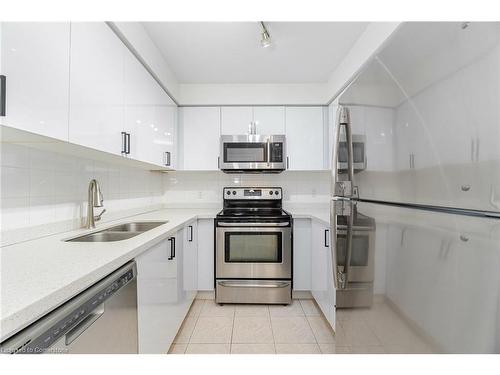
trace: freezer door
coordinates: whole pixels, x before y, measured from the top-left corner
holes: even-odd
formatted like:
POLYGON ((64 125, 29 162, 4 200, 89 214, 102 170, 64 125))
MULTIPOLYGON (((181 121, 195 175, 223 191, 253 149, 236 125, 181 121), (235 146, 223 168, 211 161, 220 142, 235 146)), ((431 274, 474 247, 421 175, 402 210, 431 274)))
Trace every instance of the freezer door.
POLYGON ((404 23, 373 60, 357 77, 339 99, 339 104, 349 107, 352 133, 366 135, 366 169, 354 175, 354 185, 358 186, 360 198, 380 201, 413 203, 500 212, 500 119, 498 108, 500 101, 500 23, 483 22, 464 24, 457 22, 404 23))

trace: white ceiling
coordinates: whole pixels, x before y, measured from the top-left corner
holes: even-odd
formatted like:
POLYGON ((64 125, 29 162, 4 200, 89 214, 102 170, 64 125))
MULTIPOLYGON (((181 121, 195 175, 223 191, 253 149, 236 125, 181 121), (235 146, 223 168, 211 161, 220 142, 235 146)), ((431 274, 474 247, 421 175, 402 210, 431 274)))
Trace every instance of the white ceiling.
POLYGON ((180 83, 322 83, 327 81, 329 76, 367 26, 364 22, 265 22, 274 43, 273 47, 264 49, 260 45, 261 28, 259 22, 147 22, 144 26, 162 53, 180 83))

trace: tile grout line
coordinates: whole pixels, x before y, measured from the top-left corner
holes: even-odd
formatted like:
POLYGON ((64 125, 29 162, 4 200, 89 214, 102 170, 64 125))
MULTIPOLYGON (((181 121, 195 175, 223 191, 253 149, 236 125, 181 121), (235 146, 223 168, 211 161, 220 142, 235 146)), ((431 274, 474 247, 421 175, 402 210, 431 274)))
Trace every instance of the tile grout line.
POLYGON ((274 354, 278 354, 277 352, 276 343, 274 335, 274 331, 272 322, 271 318, 269 305, 267 305, 267 312, 271 329, 271 331, 273 339, 273 344, 274 354))
POLYGON ((233 336, 235 320, 236 308, 235 306, 234 308, 232 320, 232 325, 230 341, 229 346, 229 354, 232 354, 233 336))
POLYGON ((304 314, 305 318, 306 321, 313 334, 313 336, 315 340, 317 346, 320 353, 320 354, 324 354, 323 353, 321 349, 321 346, 320 346, 315 333, 309 321, 308 316, 305 312, 305 311, 302 305, 301 300, 299 300, 299 303, 302 310, 304 314))
POLYGON ((184 354, 186 354, 188 347, 191 343, 191 339, 193 335, 197 325, 199 319, 201 315, 202 310, 206 303, 206 300, 203 300, 202 306, 200 308, 199 314, 197 314, 192 332, 191 333, 189 336, 188 342, 186 346, 186 348, 184 354))

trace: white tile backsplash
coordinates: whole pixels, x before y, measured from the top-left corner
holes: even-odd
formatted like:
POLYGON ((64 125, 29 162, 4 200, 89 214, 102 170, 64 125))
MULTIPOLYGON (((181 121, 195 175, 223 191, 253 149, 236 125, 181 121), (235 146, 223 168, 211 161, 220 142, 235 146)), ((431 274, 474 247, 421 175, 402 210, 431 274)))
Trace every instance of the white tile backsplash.
POLYGON ((161 207, 164 197, 164 176, 158 173, 108 164, 97 161, 64 155, 15 144, 1 143, 1 217, 2 245, 13 243, 54 233, 75 229, 81 227, 86 215, 88 182, 94 177, 99 181, 104 198, 104 206, 107 210, 103 217, 103 222, 161 207))
POLYGON ((284 205, 299 203, 323 203, 328 202, 330 186, 328 171, 302 172, 287 171, 280 174, 225 174, 219 171, 205 172, 196 172, 180 171, 167 174, 165 178, 165 190, 164 201, 167 206, 187 205, 192 206, 200 205, 204 207, 208 204, 222 205, 222 189, 227 186, 278 186, 283 188, 284 205))

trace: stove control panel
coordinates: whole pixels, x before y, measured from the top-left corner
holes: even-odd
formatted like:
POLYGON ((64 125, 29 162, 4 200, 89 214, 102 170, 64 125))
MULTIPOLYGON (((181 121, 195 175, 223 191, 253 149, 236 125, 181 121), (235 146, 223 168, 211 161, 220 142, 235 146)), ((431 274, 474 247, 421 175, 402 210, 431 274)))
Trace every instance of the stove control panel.
POLYGON ((282 189, 279 187, 256 187, 252 188, 246 187, 225 187, 223 193, 224 199, 227 200, 282 200, 282 189))

